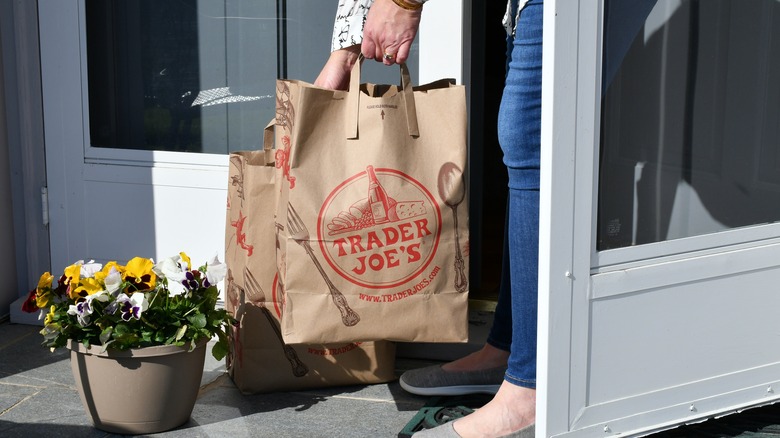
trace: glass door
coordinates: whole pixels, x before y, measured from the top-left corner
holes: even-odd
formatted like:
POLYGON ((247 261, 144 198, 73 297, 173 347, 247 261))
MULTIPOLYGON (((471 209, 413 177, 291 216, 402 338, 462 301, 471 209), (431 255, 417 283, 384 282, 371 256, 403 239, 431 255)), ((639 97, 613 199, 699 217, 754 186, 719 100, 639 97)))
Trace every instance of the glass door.
POLYGON ((780 133, 776 121, 780 112, 780 4, 771 0, 656 0, 580 2, 546 1, 544 79, 542 239, 540 257, 540 433, 544 436, 633 436, 777 401, 780 350, 775 349, 780 298, 776 288, 780 277, 780 133))

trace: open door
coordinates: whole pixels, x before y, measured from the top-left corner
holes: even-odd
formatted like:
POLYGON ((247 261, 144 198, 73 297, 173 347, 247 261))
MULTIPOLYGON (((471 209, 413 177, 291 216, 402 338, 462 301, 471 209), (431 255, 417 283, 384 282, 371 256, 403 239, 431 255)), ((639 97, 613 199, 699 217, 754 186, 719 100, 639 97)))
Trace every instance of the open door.
POLYGON ((545 437, 591 437, 640 435, 778 400, 780 384, 780 292, 780 151, 780 4, 771 0, 745 2, 680 0, 637 1, 609 0, 587 1, 550 0, 546 2, 544 48, 542 194, 540 268, 538 434, 545 437))

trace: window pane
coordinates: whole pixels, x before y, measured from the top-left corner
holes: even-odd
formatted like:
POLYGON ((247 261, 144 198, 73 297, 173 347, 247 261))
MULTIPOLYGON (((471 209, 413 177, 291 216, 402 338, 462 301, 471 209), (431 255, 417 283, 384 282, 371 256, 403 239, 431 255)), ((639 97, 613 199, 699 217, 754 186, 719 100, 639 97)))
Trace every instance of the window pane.
POLYGON ((598 250, 687 237, 780 220, 780 49, 780 2, 772 0, 709 0, 703 1, 661 0, 606 0, 598 230, 598 250))
MULTIPOLYGON (((179 151, 224 154, 238 150, 262 148, 262 129, 274 116, 276 77, 287 77, 313 82, 329 54, 337 1, 284 0, 86 0, 86 16, 90 137, 92 146, 130 149, 179 151)), ((398 70, 385 69, 386 77, 367 76, 367 80, 390 79, 398 83, 398 70)))

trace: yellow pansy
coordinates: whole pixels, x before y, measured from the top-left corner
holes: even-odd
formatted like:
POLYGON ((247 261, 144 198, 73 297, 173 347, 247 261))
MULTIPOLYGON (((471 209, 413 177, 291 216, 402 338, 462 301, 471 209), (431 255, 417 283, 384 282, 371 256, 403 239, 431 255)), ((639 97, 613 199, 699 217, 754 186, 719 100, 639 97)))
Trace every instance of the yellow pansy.
POLYGON ((153 271, 154 264, 152 260, 140 257, 136 257, 128 262, 122 275, 125 280, 131 283, 139 290, 147 290, 153 288, 156 284, 156 275, 153 271))
POLYGON ((43 288, 51 288, 54 276, 49 272, 45 272, 40 277, 38 282, 37 289, 40 290, 43 288))
POLYGON ((95 278, 86 278, 80 281, 78 287, 73 292, 79 296, 86 296, 94 294, 103 290, 102 282, 95 278))
POLYGON ((36 305, 40 308, 44 308, 48 306, 50 302, 52 296, 51 289, 53 279, 53 275, 49 272, 45 272, 40 278, 36 290, 36 305))
POLYGON ((67 267, 64 271, 64 275, 66 278, 65 282, 68 286, 68 294, 70 298, 75 299, 79 297, 78 293, 76 292, 76 288, 78 287, 80 279, 81 267, 83 263, 81 261, 67 267))
POLYGON ((78 283, 80 277, 82 262, 78 262, 65 268, 64 274, 67 279, 66 281, 70 283, 78 283))

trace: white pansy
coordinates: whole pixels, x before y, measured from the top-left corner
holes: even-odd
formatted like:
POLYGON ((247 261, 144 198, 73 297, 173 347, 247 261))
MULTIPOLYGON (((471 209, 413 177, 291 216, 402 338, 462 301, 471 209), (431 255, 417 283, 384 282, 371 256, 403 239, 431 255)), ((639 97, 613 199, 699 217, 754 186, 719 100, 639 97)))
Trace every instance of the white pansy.
POLYGON ((121 274, 116 268, 112 266, 109 271, 104 281, 105 285, 107 291, 113 295, 115 295, 119 290, 122 284, 122 279, 121 274))
MULTIPOLYGON (((93 260, 90 260, 89 262, 82 264, 80 270, 80 274, 82 278, 93 278, 96 272, 102 270, 102 263, 97 263, 93 260)), ((82 262, 84 261, 79 261, 82 262)))
POLYGON ((89 303, 90 303, 94 300, 96 300, 102 302, 107 302, 109 299, 108 292, 105 290, 92 294, 87 296, 86 298, 89 303))
POLYGON ((227 265, 219 260, 217 254, 207 263, 207 267, 206 278, 210 284, 214 285, 223 280, 227 273, 227 265))
POLYGON ((139 313, 147 310, 149 305, 145 294, 141 292, 134 292, 130 297, 130 301, 134 307, 138 307, 141 311, 139 313))
POLYGON ((159 276, 165 277, 171 282, 179 283, 186 278, 185 275, 186 270, 182 268, 179 262, 181 258, 179 255, 163 259, 154 266, 153 271, 159 276))

